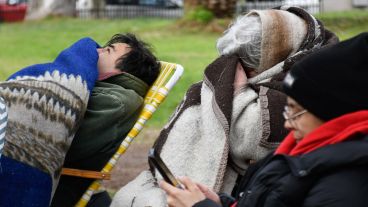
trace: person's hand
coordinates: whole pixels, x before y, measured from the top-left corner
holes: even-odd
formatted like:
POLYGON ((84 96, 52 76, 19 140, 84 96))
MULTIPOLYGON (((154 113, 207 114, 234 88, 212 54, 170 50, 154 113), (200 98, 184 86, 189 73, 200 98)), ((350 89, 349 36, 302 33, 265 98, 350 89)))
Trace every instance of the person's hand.
POLYGON ((215 202, 221 205, 220 197, 219 197, 217 193, 216 193, 212 190, 210 189, 206 186, 202 184, 198 183, 196 183, 196 184, 201 191, 206 197, 207 198, 214 201, 215 202))
POLYGON ((164 181, 160 181, 160 186, 167 194, 167 202, 169 206, 170 207, 191 207, 198 202, 203 200, 207 197, 205 195, 198 186, 198 185, 188 178, 187 177, 183 177, 179 179, 181 183, 185 186, 185 189, 180 189, 173 186, 164 181))
POLYGON ((236 70, 234 81, 234 93, 237 93, 241 88, 247 84, 247 76, 245 72, 245 71, 240 63, 238 63, 236 70))

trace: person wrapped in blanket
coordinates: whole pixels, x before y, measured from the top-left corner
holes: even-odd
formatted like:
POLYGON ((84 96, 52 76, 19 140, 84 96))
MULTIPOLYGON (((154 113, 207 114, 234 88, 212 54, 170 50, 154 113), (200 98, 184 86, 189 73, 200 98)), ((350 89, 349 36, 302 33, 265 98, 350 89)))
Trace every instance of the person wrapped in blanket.
MULTIPOLYGON (((97 50, 99 58, 97 63, 99 74, 98 80, 92 91, 87 107, 84 118, 75 136, 71 146, 65 158, 64 167, 84 170, 101 171, 108 161, 116 151, 138 118, 146 92, 156 79, 159 73, 160 65, 156 58, 151 51, 148 44, 140 40, 132 34, 116 34, 102 47, 97 50)), ((52 207, 64 207, 73 206, 77 203, 94 179, 62 175, 52 201, 52 207)), ((110 206, 111 199, 106 191, 102 191, 92 196, 88 206, 110 206)))
MULTIPOLYGON (((255 10, 238 18, 217 42, 217 48, 221 56, 219 57, 205 69, 203 81, 195 84, 187 91, 185 98, 161 133, 154 145, 155 151, 160 153, 163 160, 174 175, 179 176, 184 175, 208 186, 218 192, 234 193, 237 187, 236 183, 242 178, 251 163, 262 158, 277 147, 288 132, 283 127, 283 118, 281 113, 286 102, 286 96, 282 90, 282 81, 285 75, 292 65, 307 54, 317 50, 324 46, 338 42, 337 37, 323 27, 323 24, 301 8, 284 6, 279 8, 266 10, 255 10)), ((166 195, 155 182, 156 178, 160 179, 159 174, 152 170, 142 172, 138 177, 118 191, 113 199, 112 206, 166 206, 166 195)))
MULTIPOLYGON (((91 179, 68 177, 60 177, 60 173, 63 166, 100 171, 104 165, 115 151, 136 120, 143 102, 143 98, 148 87, 158 76, 160 66, 155 57, 149 50, 149 46, 131 34, 117 34, 102 48, 90 38, 83 38, 59 54, 53 63, 34 65, 21 70, 12 75, 7 82, 0 82, 0 94, 8 108, 8 125, 6 129, 5 143, 1 160, 0 184, 0 206, 74 206, 92 181, 91 179)), ((102 198, 104 205, 108 207, 110 201, 107 194, 102 193, 98 198, 102 198)))
POLYGON ((180 179, 185 186, 185 190, 178 189, 162 181, 160 185, 168 195, 168 205, 177 207, 228 206, 235 207, 250 206, 282 206, 286 207, 303 206, 319 206, 338 207, 348 206, 359 207, 366 206, 368 201, 368 180, 366 176, 368 172, 368 108, 367 91, 363 90, 368 80, 368 33, 363 33, 355 37, 332 46, 324 48, 304 58, 293 66, 285 78, 283 84, 284 90, 288 97, 283 115, 285 119, 284 127, 291 131, 276 150, 250 168, 242 181, 235 198, 224 195, 219 196, 204 185, 197 184, 186 177, 180 179))

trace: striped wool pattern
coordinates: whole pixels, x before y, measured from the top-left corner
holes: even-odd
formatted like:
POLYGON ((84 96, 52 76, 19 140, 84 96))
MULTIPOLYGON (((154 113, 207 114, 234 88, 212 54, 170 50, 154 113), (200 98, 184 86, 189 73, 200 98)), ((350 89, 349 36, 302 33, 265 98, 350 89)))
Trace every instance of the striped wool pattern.
POLYGON ((5 81, 0 83, 0 95, 6 103, 8 116, 6 130, 5 141, 2 152, 0 182, 0 206, 28 206, 41 207, 49 205, 58 182, 66 153, 81 122, 87 107, 88 99, 98 75, 97 65, 98 59, 97 49, 99 45, 90 38, 82 38, 61 52, 53 62, 30 65, 14 73, 5 81))
POLYGON ((7 115, 7 109, 4 101, 0 96, 0 158, 1 156, 2 150, 4 146, 5 140, 5 135, 7 123, 8 116, 7 115))
POLYGON ((57 71, 51 73, 47 72, 43 75, 36 78, 28 77, 19 77, 15 80, 10 80, 0 84, 1 96, 9 102, 9 117, 4 155, 35 167, 50 174, 56 179, 63 163, 65 155, 73 139, 75 133, 78 128, 78 123, 82 120, 89 95, 86 84, 80 77, 76 77, 72 75, 67 76, 57 71), (69 91, 68 87, 75 88, 69 91))

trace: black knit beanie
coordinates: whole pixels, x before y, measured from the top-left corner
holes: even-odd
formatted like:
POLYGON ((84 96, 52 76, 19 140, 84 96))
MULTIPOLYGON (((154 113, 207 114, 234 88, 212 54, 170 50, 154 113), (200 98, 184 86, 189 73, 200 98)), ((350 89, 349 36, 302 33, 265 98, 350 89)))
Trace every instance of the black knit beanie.
POLYGON ((327 121, 347 113, 354 112, 359 110, 368 109, 368 33, 363 33, 355 37, 331 46, 326 47, 307 56, 293 66, 284 80, 284 87, 285 93, 296 101, 311 113, 323 120, 327 121))

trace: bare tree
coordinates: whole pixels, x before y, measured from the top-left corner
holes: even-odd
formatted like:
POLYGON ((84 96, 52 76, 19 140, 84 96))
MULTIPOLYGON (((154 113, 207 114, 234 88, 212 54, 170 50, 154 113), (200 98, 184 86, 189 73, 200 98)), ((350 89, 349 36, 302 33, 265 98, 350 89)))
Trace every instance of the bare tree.
POLYGON ((28 3, 27 15, 26 19, 38 19, 43 18, 49 15, 73 16, 75 15, 76 4, 76 0, 29 0, 28 3))
POLYGON ((96 12, 92 12, 94 13, 96 18, 104 17, 104 11, 105 7, 106 3, 105 5, 105 0, 92 0, 92 10, 96 12))
POLYGON ((206 9, 207 9, 213 13, 215 17, 220 18, 227 17, 231 17, 235 14, 236 8, 236 0, 186 0, 184 1, 185 11, 187 12, 200 6, 206 9))

